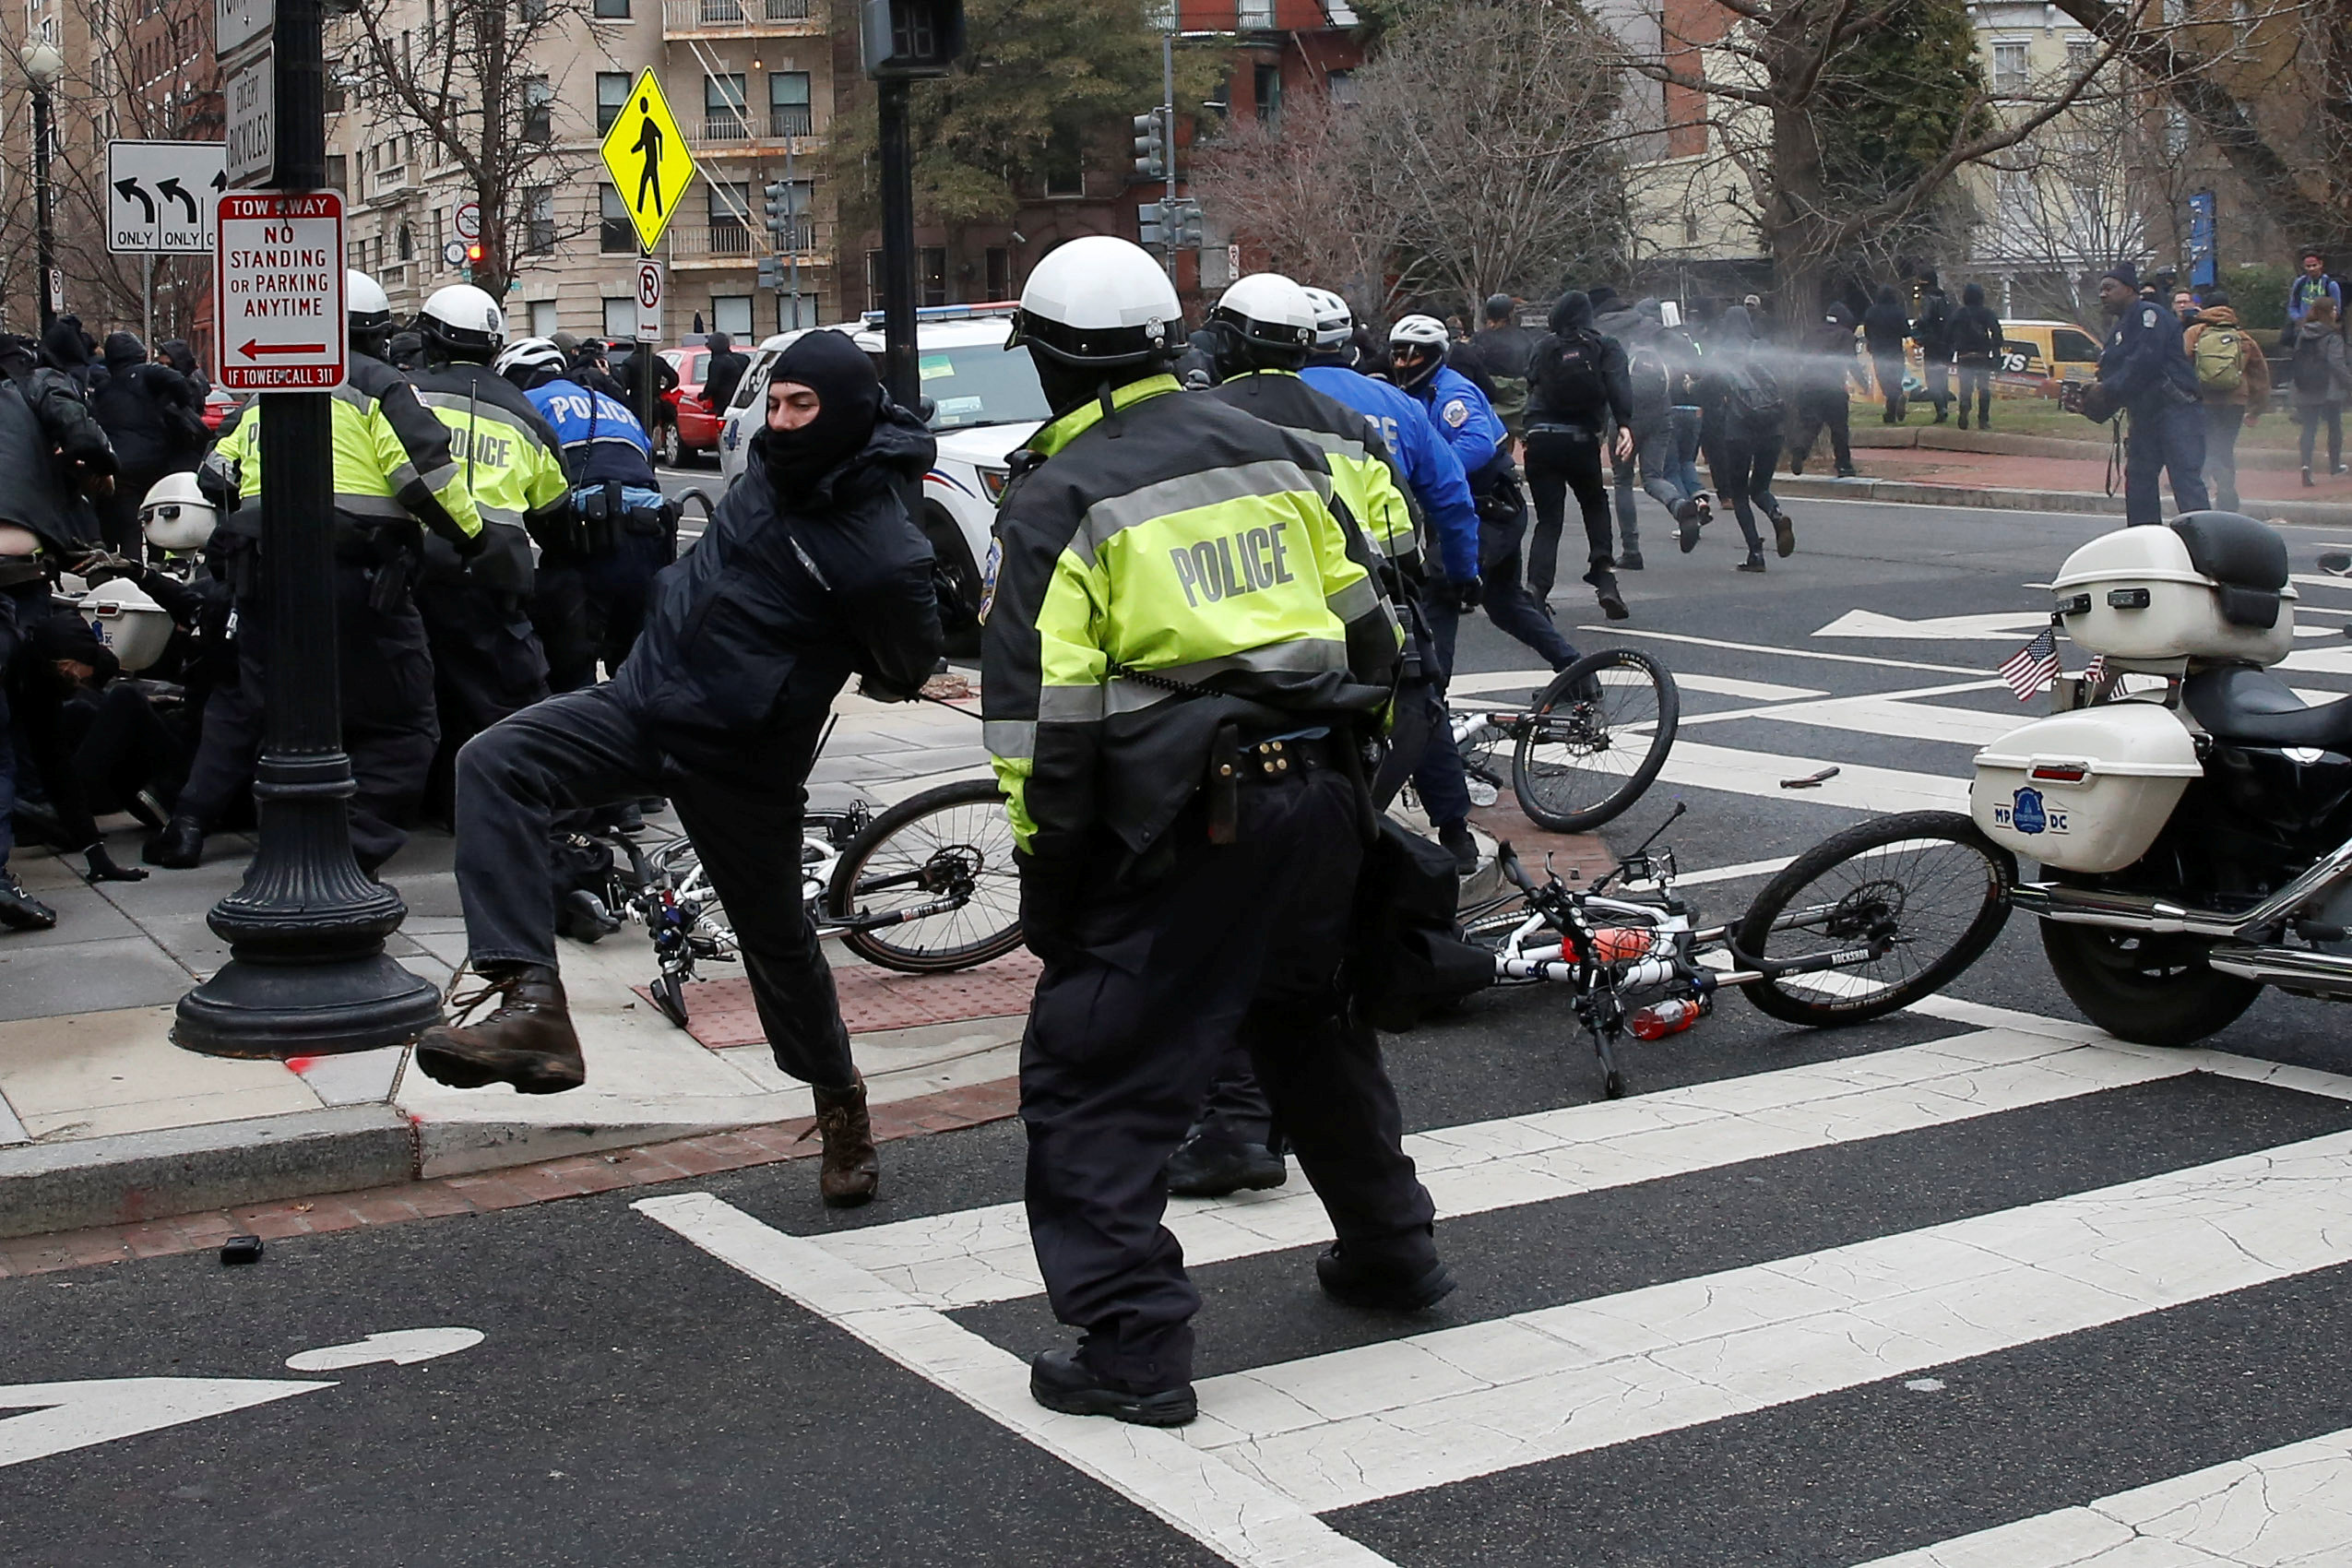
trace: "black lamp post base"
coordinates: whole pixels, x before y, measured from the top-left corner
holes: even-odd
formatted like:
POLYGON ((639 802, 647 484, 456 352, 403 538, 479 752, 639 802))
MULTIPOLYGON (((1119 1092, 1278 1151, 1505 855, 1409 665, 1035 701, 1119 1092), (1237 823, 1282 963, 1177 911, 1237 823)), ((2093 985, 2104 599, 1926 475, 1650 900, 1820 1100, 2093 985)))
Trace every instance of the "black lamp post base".
POLYGON ((350 1053, 407 1043, 441 1018, 439 989, 381 953, 307 965, 234 959, 179 1002, 172 1041, 183 1049, 208 1055, 255 1059, 350 1053))

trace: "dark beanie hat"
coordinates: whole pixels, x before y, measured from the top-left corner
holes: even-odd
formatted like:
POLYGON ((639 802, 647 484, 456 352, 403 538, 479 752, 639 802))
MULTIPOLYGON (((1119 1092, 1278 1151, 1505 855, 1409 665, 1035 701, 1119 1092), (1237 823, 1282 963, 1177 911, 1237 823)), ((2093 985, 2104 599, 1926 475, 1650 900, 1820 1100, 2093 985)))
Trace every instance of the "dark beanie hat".
POLYGON ((2137 290, 2141 284, 2135 264, 2125 259, 2102 274, 2102 281, 2108 279, 2113 279, 2121 282, 2128 288, 2137 290))

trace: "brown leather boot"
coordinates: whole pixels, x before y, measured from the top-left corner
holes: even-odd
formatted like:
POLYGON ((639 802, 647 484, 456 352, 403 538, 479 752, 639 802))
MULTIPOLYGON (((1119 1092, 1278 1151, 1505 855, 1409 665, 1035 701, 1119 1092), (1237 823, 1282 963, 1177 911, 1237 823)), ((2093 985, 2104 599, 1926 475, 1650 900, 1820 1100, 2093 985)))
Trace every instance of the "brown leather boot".
POLYGON ((861 1075, 849 1089, 836 1091, 812 1086, 817 1117, 816 1132, 823 1137, 819 1191, 827 1206, 849 1207, 863 1205, 874 1196, 878 1184, 878 1159, 868 1112, 866 1089, 861 1075))
POLYGON ((554 968, 515 964, 481 973, 482 989, 452 1001, 452 1016, 459 1017, 495 997, 497 1004, 485 1019, 469 1025, 437 1025, 424 1032, 418 1044, 415 1062, 429 1078, 451 1087, 470 1088, 505 1081, 525 1094, 556 1093, 579 1087, 585 1081, 585 1065, 579 1042, 568 1015, 564 992, 554 968))

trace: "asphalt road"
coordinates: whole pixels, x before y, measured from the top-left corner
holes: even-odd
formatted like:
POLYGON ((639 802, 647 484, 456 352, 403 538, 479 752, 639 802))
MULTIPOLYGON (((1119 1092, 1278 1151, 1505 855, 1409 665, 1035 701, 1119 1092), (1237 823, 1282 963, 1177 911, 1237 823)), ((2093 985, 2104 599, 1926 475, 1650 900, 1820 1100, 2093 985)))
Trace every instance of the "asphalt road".
MULTIPOLYGON (((2006 1526, 1970 1562, 2057 1565, 2144 1534, 2205 1530, 2206 1557, 2158 1547, 2101 1562, 2345 1562, 2346 1460, 2352 1384, 2338 1349, 2352 1327, 2352 1051, 2340 1013, 2271 994, 2198 1057, 2090 1043, 2022 921, 1930 1007, 1837 1033, 1787 1028, 1734 998, 1693 1031, 1628 1050, 1629 1099, 1610 1105, 1554 993, 1499 992, 1391 1044, 1391 1062, 1462 1290, 1420 1318, 1366 1318, 1316 1293, 1311 1202, 1186 1204, 1178 1222, 1206 1303, 1199 1324, 1204 1420, 1182 1438, 1038 1417, 1020 1395, 1018 1357, 1060 1340, 1006 1209, 1020 1191, 1020 1133, 1006 1124, 889 1146, 882 1201, 849 1217, 823 1210, 805 1163, 520 1210, 274 1243, 262 1265, 232 1271, 198 1255, 0 1283, 9 1377, 0 1406, 49 1409, 0 1420, 0 1515, 11 1564, 852 1563, 1858 1565, 2006 1526), (404 1329, 467 1329, 412 1363, 289 1371, 289 1357, 404 1329), (2146 1495, 2137 1490, 2250 1457, 2257 1463, 2146 1495), (185 1381, 93 1392, 112 1378, 185 1381)), ((1895 796, 1958 790, 1981 731, 2027 715, 1990 673, 2047 610, 2037 581, 2100 525, 2079 518, 1800 502, 1798 555, 1744 577, 1726 523, 1685 558, 1645 502, 1650 568, 1625 580, 1634 618, 1575 640, 1648 648, 1682 677, 1683 730, 1669 776, 1607 836, 1624 843, 1686 802, 1669 839, 1686 873, 1774 864, 1895 796), (1845 771, 1813 793, 1778 788, 1797 762, 1845 771)), ((2351 593, 2310 586, 2299 687, 2352 691, 2351 593)), ((1459 672, 1507 695, 1535 661, 1480 622, 1466 628, 1459 672)), ((1761 868, 1697 885, 1705 908, 1735 915, 1769 873, 1761 868)), ((2334 539, 2288 529, 2298 572, 2334 539)), ((1561 624, 1599 624, 1562 588, 1561 624)))

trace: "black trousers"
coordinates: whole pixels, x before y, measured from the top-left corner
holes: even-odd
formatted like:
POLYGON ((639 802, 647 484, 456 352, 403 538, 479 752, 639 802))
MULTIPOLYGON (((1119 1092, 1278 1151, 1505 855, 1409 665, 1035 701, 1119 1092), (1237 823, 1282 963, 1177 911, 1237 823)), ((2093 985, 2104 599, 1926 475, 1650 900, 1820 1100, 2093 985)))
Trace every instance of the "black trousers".
POLYGON ((1902 422, 1907 416, 1907 400, 1904 386, 1906 362, 1902 355, 1882 356, 1873 354, 1871 358, 1874 373, 1884 406, 1883 423, 1902 422))
POLYGON ((1789 447, 1795 463, 1809 460, 1816 439, 1824 426, 1829 431, 1836 471, 1843 473, 1854 470, 1850 442, 1849 404, 1842 381, 1838 388, 1800 391, 1795 399, 1796 421, 1789 447))
POLYGON ((1538 604, 1547 599, 1556 576, 1557 557, 1563 531, 1566 495, 1573 490, 1580 508, 1587 546, 1587 569, 1585 580, 1597 586, 1612 575, 1613 562, 1609 489, 1602 476, 1601 442, 1598 434, 1538 429, 1528 432, 1523 467, 1536 521, 1526 565, 1527 582, 1538 604))
POLYGON ((170 801, 187 766, 188 751, 184 727, 169 721, 134 681, 116 680, 101 691, 82 690, 67 699, 63 716, 63 733, 83 790, 93 813, 125 811, 141 789, 170 801))
POLYGON ((550 695, 548 661, 525 597, 487 588, 469 577, 432 575, 420 583, 416 598, 430 647, 434 677, 434 702, 442 738, 431 768, 427 797, 435 815, 454 820, 454 770, 457 753, 474 735, 550 695))
MULTIPOLYGON (((357 787, 349 810, 353 851, 365 870, 381 865, 402 847, 423 791, 438 736, 433 698, 434 669, 417 606, 404 596, 388 612, 371 603, 374 583, 369 567, 339 560, 334 568, 339 677, 345 743, 357 787)), ((240 676, 234 687, 217 688, 207 703, 194 761, 175 809, 209 828, 220 820, 239 793, 249 790, 263 734, 271 641, 267 604, 257 593, 239 606, 237 644, 240 676)))
POLYGON ((1347 1018, 1340 971, 1362 850, 1358 788, 1341 774, 1316 768, 1241 790, 1237 843, 1209 845, 1196 810, 1179 821, 1173 867, 1144 885, 1096 885, 1077 919, 1074 952, 1046 965, 1022 1047, 1022 1114, 1028 1138, 1026 1199, 1032 1241, 1056 1317, 1083 1330, 1082 1354, 1096 1372, 1154 1390, 1189 1382, 1198 1294, 1185 1277, 1179 1244, 1163 1225, 1166 1163, 1197 1114, 1225 1049, 1237 1039, 1248 1051, 1275 1113, 1342 1241, 1432 1258, 1432 1206, 1400 1146, 1402 1120, 1372 1030, 1347 1018))
POLYGON ((1964 361, 1956 363, 1961 422, 1965 429, 1968 415, 1971 398, 1975 397, 1979 425, 1989 425, 1994 386, 1994 366, 1990 361, 1964 361))
POLYGON ((823 1088, 847 1089, 857 1078, 831 973, 800 897, 804 767, 757 789, 677 766, 657 744, 643 716, 625 706, 609 684, 552 697, 493 726, 469 742, 457 759, 456 870, 473 968, 518 962, 554 967, 555 892, 549 873, 547 845, 555 816, 655 794, 669 794, 732 928, 766 1038, 781 1070, 823 1088))
POLYGON ((1779 431, 1728 429, 1722 432, 1707 453, 1710 472, 1718 493, 1730 503, 1751 556, 1762 553, 1762 539, 1754 517, 1755 506, 1762 505, 1768 518, 1781 510, 1768 485, 1777 468, 1780 442, 1779 431))

